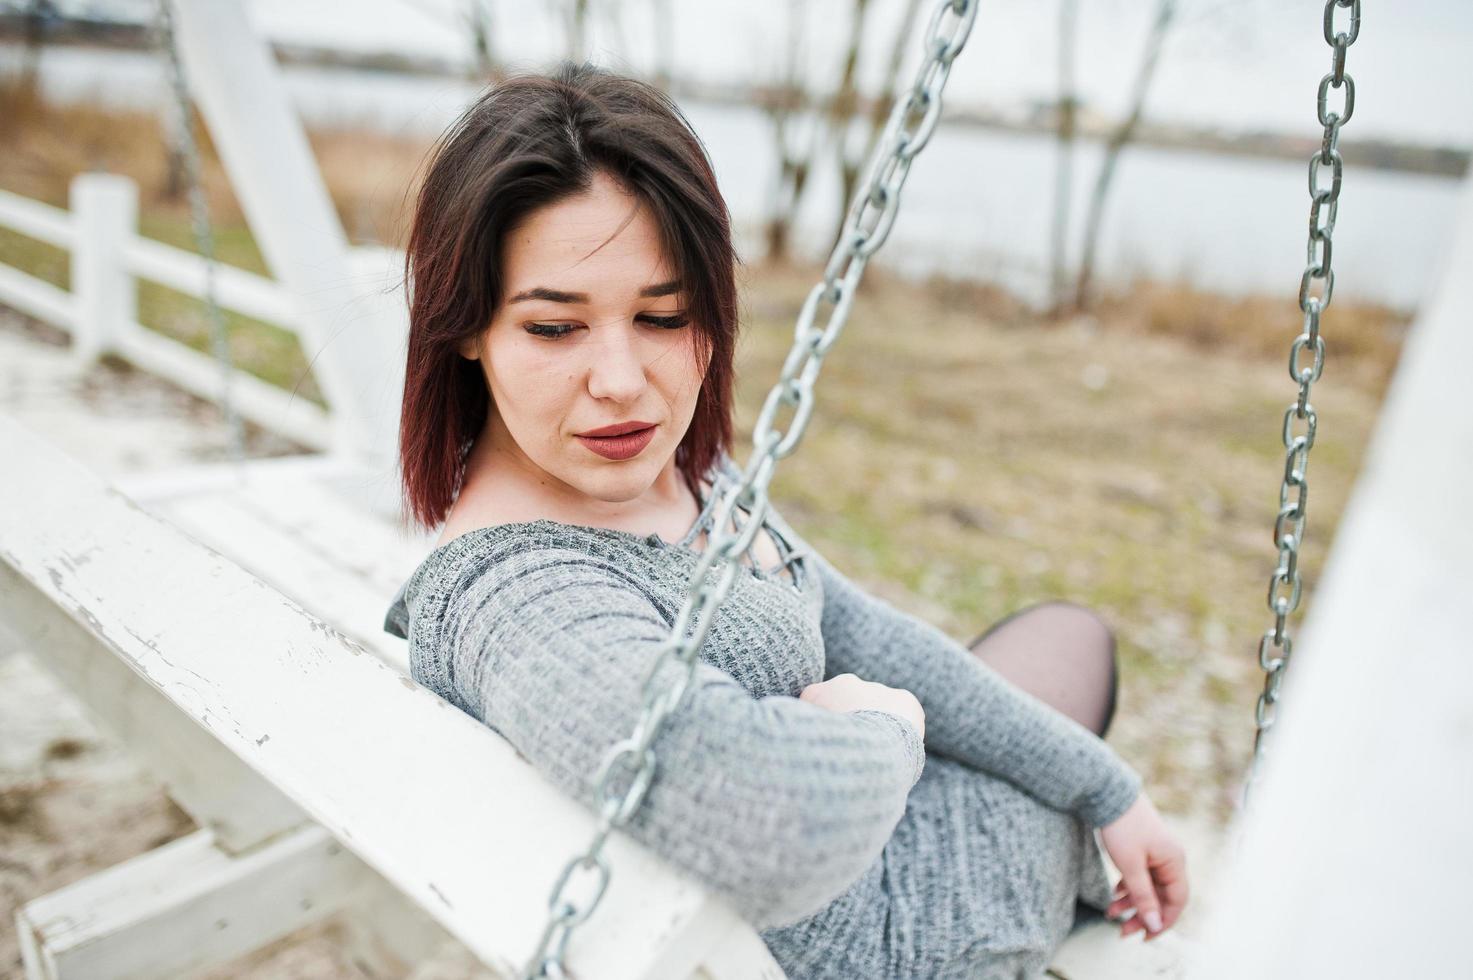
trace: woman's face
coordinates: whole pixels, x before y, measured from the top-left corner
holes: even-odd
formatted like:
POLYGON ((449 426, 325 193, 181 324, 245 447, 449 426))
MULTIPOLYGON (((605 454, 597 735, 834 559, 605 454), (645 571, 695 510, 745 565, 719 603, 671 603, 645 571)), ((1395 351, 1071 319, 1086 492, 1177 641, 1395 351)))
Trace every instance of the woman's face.
POLYGON ((480 361, 493 403, 485 437, 497 468, 509 464, 549 493, 574 506, 593 498, 612 503, 631 501, 645 493, 672 460, 692 418, 706 365, 696 359, 696 325, 687 319, 686 294, 665 257, 655 220, 643 202, 600 171, 588 191, 537 210, 507 234, 502 251, 503 299, 486 330, 462 344, 461 354, 480 361), (633 421, 650 430, 620 439, 582 438, 590 431, 633 421))

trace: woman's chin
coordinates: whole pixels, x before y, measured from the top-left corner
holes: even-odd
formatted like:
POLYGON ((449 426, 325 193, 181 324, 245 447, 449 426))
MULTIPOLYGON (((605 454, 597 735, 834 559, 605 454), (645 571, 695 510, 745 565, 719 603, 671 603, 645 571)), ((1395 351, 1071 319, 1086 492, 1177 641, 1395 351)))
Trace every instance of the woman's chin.
MULTIPOLYGON (((588 496, 609 503, 627 502, 639 498, 652 487, 664 466, 652 457, 647 459, 642 453, 638 458, 620 461, 594 458, 577 466, 565 481, 588 496)), ((584 457, 592 455, 584 451, 584 457)))

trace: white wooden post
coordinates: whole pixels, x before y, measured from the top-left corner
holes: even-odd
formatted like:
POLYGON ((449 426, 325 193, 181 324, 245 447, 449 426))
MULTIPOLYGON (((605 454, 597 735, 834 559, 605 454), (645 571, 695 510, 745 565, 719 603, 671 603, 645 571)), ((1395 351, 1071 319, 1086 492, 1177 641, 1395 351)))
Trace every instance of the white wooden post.
POLYGON ((240 0, 172 1, 172 9, 180 54, 190 86, 254 236, 274 277, 294 295, 300 307, 303 347, 331 407, 341 449, 380 473, 392 468, 396 452, 406 316, 366 296, 351 263, 347 239, 299 119, 293 110, 267 42, 255 33, 240 0))
POLYGON ((71 282, 77 315, 72 338, 72 353, 79 364, 90 364, 107 352, 121 350, 125 334, 137 317, 136 282, 123 264, 123 247, 136 233, 138 217, 138 194, 136 184, 126 176, 104 173, 79 174, 71 183, 69 196, 75 233, 71 254, 71 282))
MULTIPOLYGON (((1407 342, 1369 451, 1283 684, 1277 722, 1269 735, 1261 778, 1235 831, 1237 849, 1209 926, 1206 954, 1192 977, 1219 980, 1334 977, 1340 980, 1469 976, 1470 957, 1461 900, 1473 866, 1473 441, 1473 344, 1465 285, 1473 278, 1473 177, 1465 183, 1439 288, 1423 306, 1407 342)), ((1334 322, 1328 317, 1324 329, 1333 369, 1334 322)), ((1336 421, 1327 415, 1319 420, 1320 432, 1336 421)))

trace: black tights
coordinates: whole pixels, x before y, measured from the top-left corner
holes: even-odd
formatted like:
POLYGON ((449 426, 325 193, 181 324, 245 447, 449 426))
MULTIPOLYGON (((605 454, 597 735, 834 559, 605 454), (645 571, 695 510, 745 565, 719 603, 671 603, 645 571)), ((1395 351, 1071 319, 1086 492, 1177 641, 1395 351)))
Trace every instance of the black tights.
POLYGON ((967 646, 1010 681, 1104 738, 1114 714, 1118 676, 1115 639, 1112 631, 1098 615, 1082 605, 1053 600, 1020 609, 999 621, 967 646))

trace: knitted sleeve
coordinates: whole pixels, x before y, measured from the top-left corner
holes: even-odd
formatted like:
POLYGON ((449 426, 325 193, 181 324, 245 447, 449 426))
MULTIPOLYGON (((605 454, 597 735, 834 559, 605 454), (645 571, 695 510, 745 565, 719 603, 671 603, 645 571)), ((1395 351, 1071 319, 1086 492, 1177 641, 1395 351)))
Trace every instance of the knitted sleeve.
MULTIPOLYGON (((652 744, 658 763, 648 794, 624 830, 725 898, 757 929, 797 922, 827 905, 877 860, 905 809, 907 797, 925 762, 919 731, 905 719, 877 710, 838 714, 789 696, 754 697, 730 674, 700 661, 682 701, 663 723, 652 744)), ((642 685, 679 610, 662 609, 638 581, 609 558, 568 547, 538 547, 477 556, 475 567, 461 573, 446 611, 442 642, 450 652, 457 697, 564 791, 594 810, 595 776, 609 747, 634 733, 643 706, 642 685)))
POLYGON ((808 558, 822 580, 824 592, 822 627, 827 659, 825 677, 846 673, 913 692, 924 708, 926 748, 1002 778, 1051 807, 1078 816, 1094 828, 1116 820, 1139 796, 1142 778, 1091 730, 1015 685, 940 629, 861 590, 810 547, 808 558))

